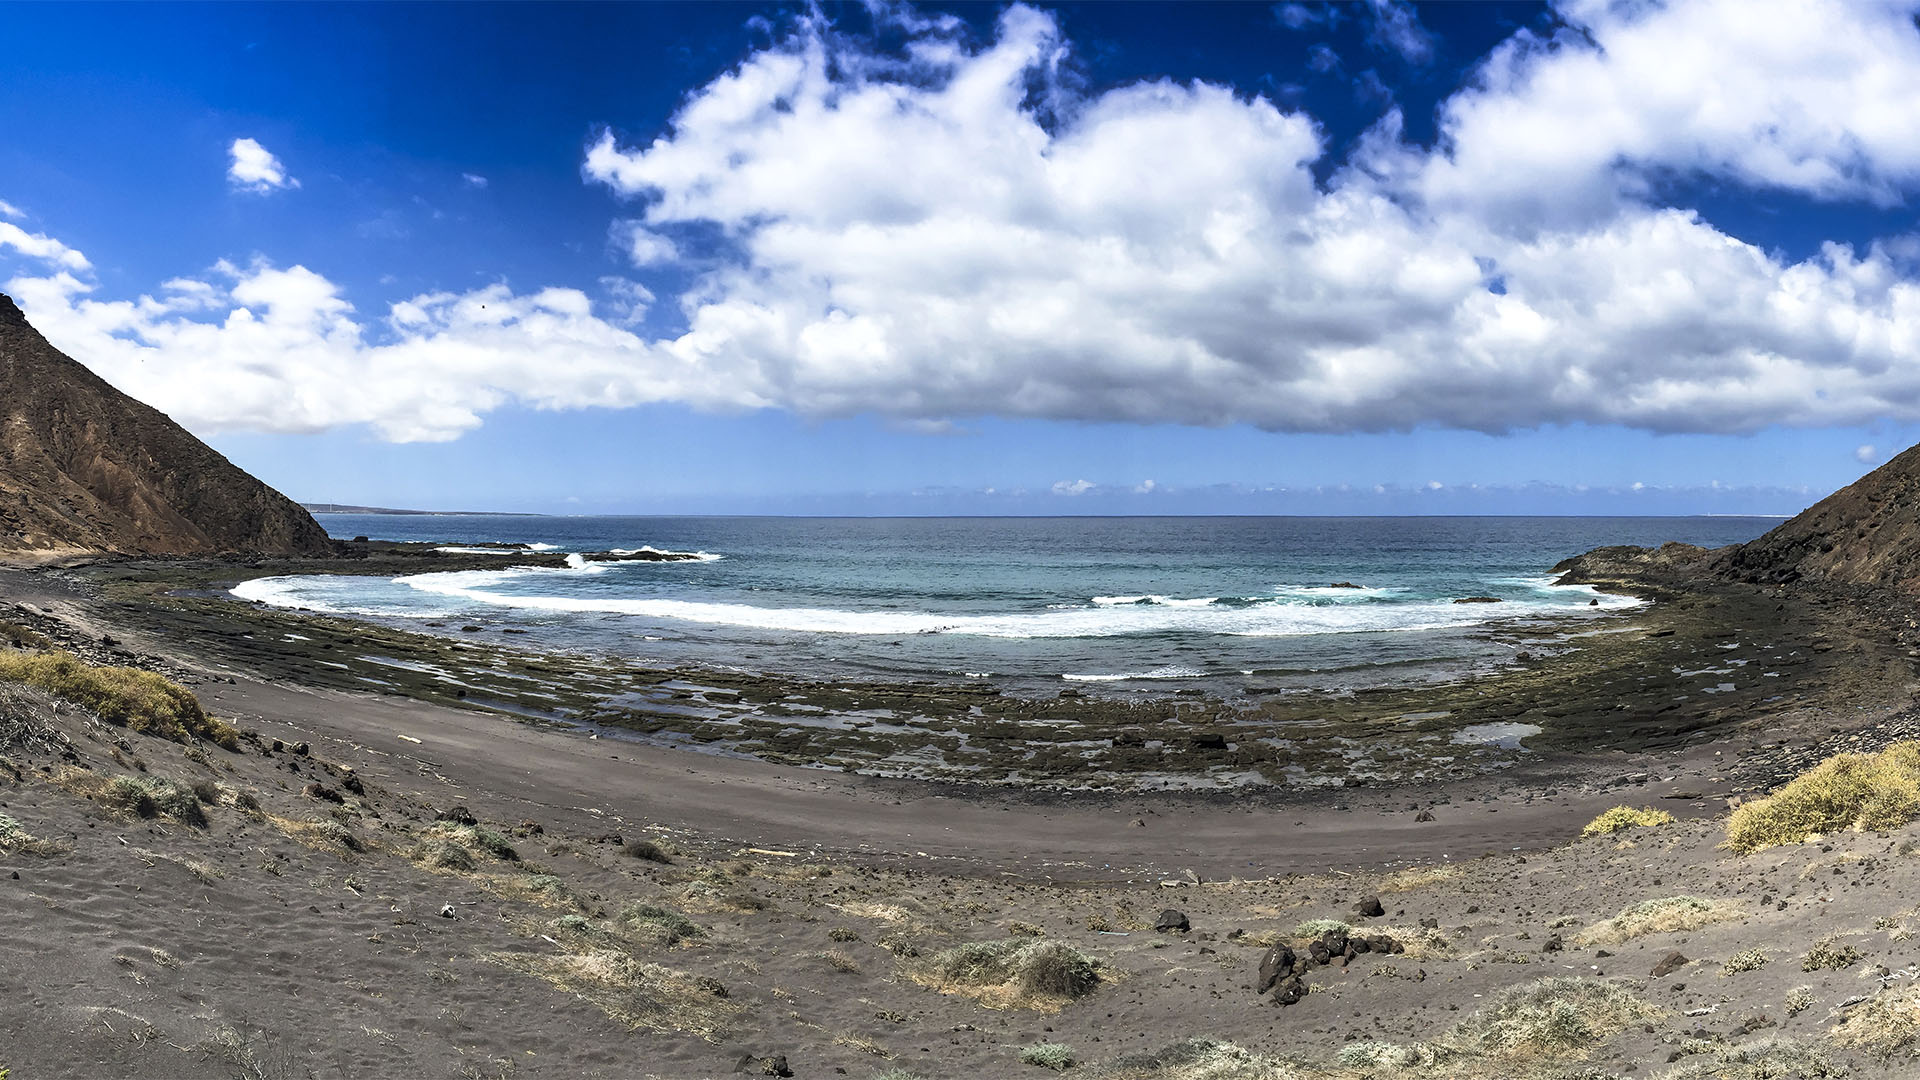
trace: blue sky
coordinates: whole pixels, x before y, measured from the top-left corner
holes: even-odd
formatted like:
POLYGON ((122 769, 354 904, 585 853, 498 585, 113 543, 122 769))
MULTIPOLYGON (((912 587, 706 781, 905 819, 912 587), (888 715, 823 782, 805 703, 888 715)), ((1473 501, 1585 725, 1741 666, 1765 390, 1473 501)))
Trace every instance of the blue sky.
POLYGON ((0 284, 55 343, 296 498, 424 507, 632 513, 1792 513, 1920 438, 1920 250, 1910 203, 1920 175, 1920 38, 1910 10, 1836 2, 1764 14, 1751 3, 1402 5, 825 5, 14 5, 0 96, 0 284))

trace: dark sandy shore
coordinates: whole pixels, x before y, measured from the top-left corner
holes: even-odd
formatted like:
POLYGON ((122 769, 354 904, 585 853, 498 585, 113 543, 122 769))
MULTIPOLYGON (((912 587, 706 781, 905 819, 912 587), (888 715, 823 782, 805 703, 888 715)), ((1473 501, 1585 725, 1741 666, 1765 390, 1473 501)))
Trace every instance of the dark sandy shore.
MULTIPOLYGON (((303 657, 207 634, 209 608, 155 604, 141 616, 99 577, 0 571, 0 618, 61 634, 84 654, 162 668, 253 737, 236 753, 55 717, 72 749, 1 748, 0 810, 37 841, 0 854, 13 928, 0 942, 0 1068, 32 1076, 719 1076, 766 1071, 782 1055, 795 1075, 1039 1076, 1021 1048, 1064 1043, 1089 1073, 1156 1077, 1818 1075, 1809 1053, 1863 1076, 1912 1075, 1830 1034, 1861 995, 1895 994, 1915 969, 1913 829, 1735 856, 1719 848, 1727 802, 1840 747, 1876 748, 1913 730, 1907 647, 1871 605, 1750 590, 1693 602, 1773 614, 1747 634, 1784 655, 1809 646, 1775 700, 1721 709, 1681 737, 1607 750, 1589 730, 1445 781, 1175 793, 936 783, 687 750, 524 722, 510 713, 345 689, 337 675, 299 679, 303 657), (1644 1015, 1561 1052, 1385 1066, 1354 1047, 1443 1045, 1499 993, 1555 975, 1605 982, 1644 1004, 1644 1015), (945 948, 1039 933, 1100 961, 1099 984, 1078 1000, 1021 1007, 941 982, 928 968, 945 948), (1310 918, 1341 918, 1403 946, 1309 972, 1306 997, 1283 1009, 1253 991, 1261 954, 1310 918), (212 783, 205 825, 125 815, 89 797, 79 766, 90 776, 133 775, 212 783), (1113 1071, 1129 1056, 1197 1037, 1227 1040, 1261 1058, 1237 1072, 1113 1071), (1707 922, 1612 940, 1601 924, 1633 904, 1679 896, 1710 905, 1707 922), (1676 825, 1581 841, 1581 825, 1619 803, 1671 810, 1676 825), (1803 954, 1832 932, 1861 954, 1844 968, 1803 971, 1803 954), (1736 1072, 1739 1047, 1782 1037, 1766 1053, 1800 1072, 1736 1072), (467 818, 514 848, 509 861, 457 824, 467 818), (1152 925, 1168 906, 1188 916, 1190 930, 1156 934, 1152 925), (693 932, 669 933, 653 911, 686 918, 693 932), (1734 973, 1729 960, 1753 949, 1768 961, 1734 973), (1381 917, 1355 916, 1356 900, 1381 897, 1381 917), (441 866, 447 842, 471 851, 441 866)), ((1648 624, 1633 639, 1650 650, 1706 634, 1707 617, 1648 624)), ((1503 710, 1548 680, 1522 669, 1512 685, 1485 687, 1503 710)), ((1683 665, 1631 650, 1608 659, 1641 676, 1683 665)), ((1576 702, 1599 717, 1620 701, 1576 702)), ((1542 719, 1578 727, 1579 709, 1542 719)))

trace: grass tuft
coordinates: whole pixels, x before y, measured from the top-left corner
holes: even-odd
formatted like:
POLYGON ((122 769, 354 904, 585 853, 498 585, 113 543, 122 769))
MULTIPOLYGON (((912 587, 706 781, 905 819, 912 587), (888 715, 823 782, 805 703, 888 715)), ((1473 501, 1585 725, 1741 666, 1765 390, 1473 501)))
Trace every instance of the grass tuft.
POLYGON ((1328 918, 1317 918, 1303 921, 1295 928, 1294 935, 1298 938, 1317 938, 1330 931, 1350 932, 1352 928, 1349 924, 1340 920, 1328 918))
POLYGON ((997 941, 967 943, 938 952, 911 975, 917 980, 940 991, 961 994, 995 1007, 1024 1007, 1050 1012, 1093 991, 1100 981, 1100 965, 1094 959, 1063 943, 1041 939, 1013 938, 997 941))
POLYGON ((1577 937, 1582 944, 1614 944, 1652 933, 1693 930, 1717 922, 1739 917, 1743 912, 1737 904, 1727 901, 1715 901, 1693 896, 1676 896, 1646 900, 1630 906, 1615 916, 1590 927, 1577 937))
POLYGON ((635 1030, 643 1028, 657 1032, 685 1031, 711 1041, 723 1035, 738 1007, 692 976, 655 964, 643 963, 615 949, 595 949, 584 952, 555 955, 497 952, 485 958, 506 968, 530 974, 597 1007, 617 1021, 635 1030))
POLYGON ((1610 835, 1629 828, 1647 828, 1665 826, 1673 823, 1675 819, 1671 813, 1649 807, 1637 809, 1625 806, 1618 806, 1606 811, 1591 821, 1582 831, 1582 835, 1588 837, 1610 835))
POLYGON ((655 904, 642 903, 630 905, 621 912, 619 921, 628 928, 645 930, 656 936, 663 946, 672 946, 684 941, 694 940, 705 936, 706 931, 679 912, 655 904))
POLYGON ((1810 838, 1843 829, 1888 830, 1920 818, 1920 741, 1895 742, 1877 755, 1849 753, 1831 757, 1769 796, 1739 807, 1728 821, 1728 847, 1741 855, 1772 846, 1804 842, 1810 838))
POLYGON ((1068 1044, 1053 1042, 1041 1042, 1024 1047, 1019 1050, 1019 1059, 1022 1063, 1045 1068, 1058 1072, 1063 1072, 1075 1066, 1077 1061, 1073 1048, 1068 1044))
POLYGON ((1847 1066, 1834 1060, 1823 1047, 1813 1043, 1787 1038, 1760 1040, 1735 1046, 1713 1048, 1706 1056, 1661 1075, 1659 1080, 1834 1080, 1851 1075, 1847 1066))
POLYGON ((1616 984, 1586 978, 1552 977, 1506 990, 1443 1037, 1442 1043, 1473 1053, 1502 1058, 1563 1055, 1585 1051, 1632 1025, 1653 1019, 1660 1011, 1616 984))
POLYGON ((83 706, 110 723, 182 743, 193 737, 204 738, 230 751, 239 751, 239 731, 225 722, 207 715, 191 691, 155 673, 134 668, 93 666, 64 651, 34 653, 0 653, 0 679, 34 685, 65 700, 83 706))

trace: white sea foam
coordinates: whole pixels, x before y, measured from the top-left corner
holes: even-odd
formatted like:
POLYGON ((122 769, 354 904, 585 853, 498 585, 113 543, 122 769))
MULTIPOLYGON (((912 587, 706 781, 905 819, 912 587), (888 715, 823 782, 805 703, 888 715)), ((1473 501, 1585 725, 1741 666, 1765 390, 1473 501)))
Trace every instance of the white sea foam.
POLYGON ((1089 682, 1098 682, 1203 678, 1208 673, 1193 668, 1174 666, 1166 666, 1143 672, 1138 672, 1107 674, 1079 674, 1073 673, 1063 674, 1061 678, 1068 681, 1089 682))
POLYGON ((567 585, 568 580, 603 575, 622 564, 593 563, 573 553, 564 567, 519 567, 407 575, 380 584, 402 587, 403 592, 384 593, 355 578, 320 576, 258 579, 236 587, 234 594, 242 599, 331 613, 426 616, 483 607, 539 612, 625 615, 662 623, 685 623, 793 633, 896 636, 936 634, 1015 639, 1084 638, 1171 634, 1269 637, 1422 631, 1467 627, 1512 617, 1574 616, 1615 611, 1643 603, 1635 598, 1602 594, 1586 586, 1554 586, 1549 579, 1527 580, 1520 594, 1501 604, 1461 605, 1444 598, 1366 603, 1330 603, 1294 596, 1222 601, 1213 597, 1179 598, 1150 594, 1103 596, 1082 603, 986 614, 891 609, 856 610, 627 595, 601 584, 588 591, 567 585))
POLYGON ((703 551, 677 551, 655 548, 648 544, 636 549, 623 549, 619 548, 609 549, 608 554, 623 555, 650 554, 676 557, 683 561, 695 561, 708 562, 721 560, 724 556, 703 551))
POLYGON ((541 552, 559 550, 559 546, 554 544, 541 542, 527 543, 527 548, 532 551, 541 552))

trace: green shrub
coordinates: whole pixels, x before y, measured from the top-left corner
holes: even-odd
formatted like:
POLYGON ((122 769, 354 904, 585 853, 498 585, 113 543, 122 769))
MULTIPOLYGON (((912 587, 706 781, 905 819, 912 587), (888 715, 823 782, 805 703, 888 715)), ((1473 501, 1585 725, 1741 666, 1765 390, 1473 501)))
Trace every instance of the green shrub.
POLYGON ((1671 824, 1676 820, 1671 813, 1649 807, 1637 809, 1619 805, 1606 811, 1591 821, 1583 830, 1582 835, 1588 837, 1613 834, 1628 828, 1643 827, 1657 827, 1671 824))
POLYGON ((104 721, 181 743, 192 737, 205 738, 230 751, 239 750, 239 733, 233 726, 205 714, 196 697, 187 689, 155 673, 133 668, 92 666, 67 651, 19 654, 0 652, 0 679, 28 683, 92 711, 104 721))
POLYGON ((631 904, 621 912, 620 921, 630 927, 649 928, 661 938, 664 945, 671 946, 686 940, 696 939, 704 936, 705 930, 677 911, 650 903, 631 904))
POLYGON ((1352 928, 1349 924, 1340 920, 1328 918, 1317 918, 1300 922, 1293 933, 1299 938, 1318 938, 1330 931, 1350 932, 1352 928))
POLYGON ((1026 1046, 1019 1051, 1019 1058, 1023 1063, 1046 1068, 1058 1072, 1065 1071, 1076 1064, 1075 1054, 1071 1046, 1061 1043, 1044 1042, 1026 1046))
POLYGON ((497 858, 507 861, 518 861, 519 857, 516 851, 505 836, 497 832, 480 827, 473 827, 470 834, 475 845, 497 858))
POLYGON ((1728 824, 1728 848, 1743 854, 1772 846, 1802 842, 1811 837, 1844 829, 1881 830, 1896 828, 1920 817, 1920 741, 1894 743, 1877 755, 1847 753, 1830 758, 1767 797, 1743 805, 1734 812, 1728 824))
POLYGON ((148 818, 164 815, 188 826, 205 827, 209 822, 199 800, 191 788, 170 779, 150 776, 116 776, 99 784, 93 793, 97 801, 111 811, 133 817, 148 818))

